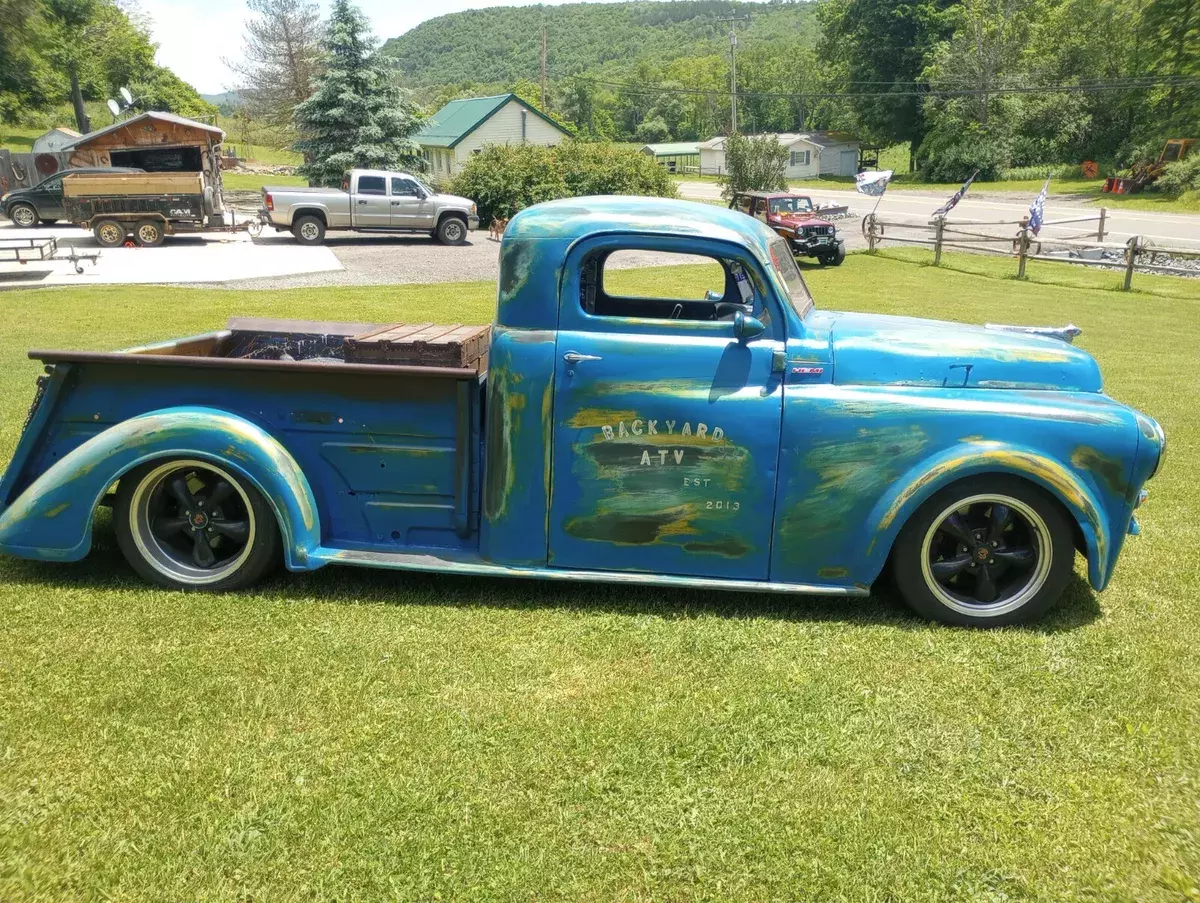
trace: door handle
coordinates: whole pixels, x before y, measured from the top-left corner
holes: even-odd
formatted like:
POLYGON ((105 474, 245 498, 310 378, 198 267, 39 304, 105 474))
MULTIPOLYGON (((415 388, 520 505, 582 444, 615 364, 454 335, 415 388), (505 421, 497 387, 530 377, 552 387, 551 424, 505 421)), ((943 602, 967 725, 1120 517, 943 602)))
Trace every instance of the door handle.
POLYGON ((368 202, 365 200, 359 200, 356 202, 360 205, 366 205, 368 202))
POLYGON ((564 354, 563 358, 565 362, 572 364, 585 361, 599 361, 603 359, 600 356, 583 354, 571 351, 564 354))

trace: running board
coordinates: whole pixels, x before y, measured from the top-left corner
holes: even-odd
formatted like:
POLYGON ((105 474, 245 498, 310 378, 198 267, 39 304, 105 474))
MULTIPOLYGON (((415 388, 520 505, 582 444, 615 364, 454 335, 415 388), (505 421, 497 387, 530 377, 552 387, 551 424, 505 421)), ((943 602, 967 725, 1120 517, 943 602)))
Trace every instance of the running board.
POLYGON ((491 564, 472 557, 443 556, 430 554, 380 552, 322 548, 309 558, 310 563, 337 564, 411 571, 437 572, 468 576, 492 576, 614 584, 643 585, 749 592, 766 592, 857 597, 869 595, 869 587, 860 585, 848 586, 770 582, 766 581, 683 576, 629 572, 585 570, 545 567, 520 567, 491 564))

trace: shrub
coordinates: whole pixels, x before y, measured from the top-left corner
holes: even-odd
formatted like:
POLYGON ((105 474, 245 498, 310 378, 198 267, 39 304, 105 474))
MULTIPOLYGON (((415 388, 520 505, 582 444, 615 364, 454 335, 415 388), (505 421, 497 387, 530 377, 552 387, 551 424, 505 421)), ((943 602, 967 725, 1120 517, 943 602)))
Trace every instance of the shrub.
POLYGON ((1165 164, 1163 172, 1153 185, 1156 189, 1168 195, 1179 195, 1189 191, 1200 190, 1200 154, 1195 154, 1189 158, 1171 163, 1165 164))
POLYGON ((549 200, 578 196, 615 194, 675 197, 674 181, 656 161, 635 149, 603 142, 584 142, 569 140, 556 147, 525 144, 487 146, 471 158, 453 182, 452 191, 476 201, 482 223, 497 217, 509 218, 521 209, 549 200))
POLYGON ((977 170, 979 181, 995 181, 1008 166, 1011 156, 1009 145, 1004 139, 990 134, 975 126, 961 127, 956 123, 951 122, 937 128, 927 136, 920 146, 921 174, 925 182, 958 182, 964 180, 977 170))
POLYGON ((1085 180, 1080 164, 1064 164, 1014 167, 1003 170, 999 176, 999 181, 1019 181, 1051 178, 1056 181, 1085 180))
POLYGON ((720 177, 723 198, 730 199, 737 193, 750 190, 774 191, 787 189, 785 170, 789 152, 772 134, 751 137, 735 134, 725 140, 725 158, 726 172, 720 177))

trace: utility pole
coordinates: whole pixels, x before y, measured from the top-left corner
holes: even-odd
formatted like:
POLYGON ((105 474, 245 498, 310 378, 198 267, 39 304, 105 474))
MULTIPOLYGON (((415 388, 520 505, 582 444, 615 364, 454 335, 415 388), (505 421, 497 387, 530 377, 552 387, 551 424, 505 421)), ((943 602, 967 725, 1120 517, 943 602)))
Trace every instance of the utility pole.
POLYGON ((547 44, 546 37, 546 29, 544 21, 541 28, 540 84, 541 107, 542 113, 548 113, 546 95, 547 44))
POLYGON ((750 15, 732 16, 720 17, 715 21, 724 22, 729 22, 729 30, 731 61, 731 79, 730 84, 731 106, 731 134, 738 134, 737 94, 736 71, 736 60, 737 38, 734 24, 738 21, 747 21, 750 15))

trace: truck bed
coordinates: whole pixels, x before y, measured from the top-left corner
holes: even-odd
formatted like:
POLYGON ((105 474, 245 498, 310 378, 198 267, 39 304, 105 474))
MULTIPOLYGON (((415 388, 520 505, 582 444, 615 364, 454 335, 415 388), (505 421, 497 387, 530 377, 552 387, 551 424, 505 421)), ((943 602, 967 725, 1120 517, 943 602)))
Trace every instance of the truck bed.
POLYGON ((474 550, 478 545, 482 409, 486 370, 412 365, 346 363, 329 354, 346 336, 364 333, 383 324, 232 319, 224 330, 116 352, 32 351, 29 356, 51 366, 14 457, 0 485, 0 503, 7 504, 56 461, 101 432, 132 417, 171 408, 203 406, 238 415, 264 429, 292 455, 308 479, 316 499, 324 547, 361 551, 474 550), (308 357, 287 360, 276 353, 279 347, 298 349, 308 357))

